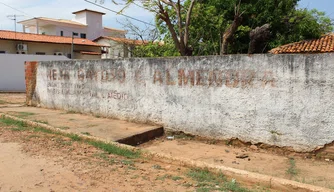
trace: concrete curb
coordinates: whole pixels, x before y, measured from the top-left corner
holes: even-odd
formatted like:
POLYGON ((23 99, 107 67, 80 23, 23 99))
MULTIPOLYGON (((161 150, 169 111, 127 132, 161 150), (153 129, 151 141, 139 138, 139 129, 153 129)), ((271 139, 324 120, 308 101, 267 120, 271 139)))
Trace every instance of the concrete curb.
MULTIPOLYGON (((237 169, 224 166, 219 166, 199 161, 194 161, 189 159, 183 158, 174 157, 170 155, 166 154, 153 152, 146 150, 141 150, 145 156, 150 157, 157 161, 166 162, 179 165, 200 168, 207 168, 215 172, 221 172, 228 177, 236 179, 238 182, 247 184, 256 185, 260 185, 267 188, 278 191, 317 192, 333 192, 333 190, 325 188, 302 183, 290 180, 259 174, 237 169)), ((54 131, 66 134, 73 134, 73 132, 66 130, 59 129, 52 126, 16 117, 2 113, 0 113, 0 117, 7 118, 23 122, 31 126, 36 126, 45 128, 54 131)), ((140 150, 138 148, 123 144, 103 139, 97 137, 74 133, 86 139, 90 139, 107 143, 123 148, 134 151, 140 150)))

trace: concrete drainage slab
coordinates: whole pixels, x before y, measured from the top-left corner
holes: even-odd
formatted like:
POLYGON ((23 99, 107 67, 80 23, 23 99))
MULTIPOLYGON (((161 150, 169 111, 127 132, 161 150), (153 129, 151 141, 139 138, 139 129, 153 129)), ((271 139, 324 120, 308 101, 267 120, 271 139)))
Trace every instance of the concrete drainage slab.
POLYGON ((21 118, 41 123, 47 124, 51 126, 65 130, 68 130, 74 133, 89 135, 129 145, 135 146, 153 139, 157 137, 162 136, 164 132, 162 127, 158 126, 143 124, 133 123, 125 121, 112 119, 102 118, 101 117, 75 113, 58 110, 47 109, 31 107, 7 107, 5 108, 0 108, 0 112, 21 118))

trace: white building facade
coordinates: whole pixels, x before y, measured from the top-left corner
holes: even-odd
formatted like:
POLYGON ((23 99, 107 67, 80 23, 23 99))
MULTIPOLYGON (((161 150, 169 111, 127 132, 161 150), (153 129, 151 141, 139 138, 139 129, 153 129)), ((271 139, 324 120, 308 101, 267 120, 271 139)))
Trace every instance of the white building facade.
POLYGON ((110 36, 122 38, 125 38, 126 32, 125 30, 115 29, 103 26, 103 16, 105 13, 100 12, 87 9, 77 11, 72 13, 76 16, 72 20, 58 19, 49 18, 41 17, 34 18, 18 22, 23 25, 23 32, 38 34, 52 35, 59 36, 71 37, 74 32, 74 37, 85 38, 91 40, 97 39, 102 36, 110 36))

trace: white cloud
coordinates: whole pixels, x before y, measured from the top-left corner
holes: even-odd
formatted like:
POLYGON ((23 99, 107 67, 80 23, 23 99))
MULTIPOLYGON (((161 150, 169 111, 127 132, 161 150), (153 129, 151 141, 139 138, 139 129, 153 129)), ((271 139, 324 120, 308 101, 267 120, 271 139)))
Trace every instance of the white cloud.
MULTIPOLYGON (((67 19, 71 20, 73 16, 72 12, 77 11, 83 9, 90 9, 103 12, 107 13, 104 17, 104 25, 111 27, 119 28, 122 26, 116 21, 124 21, 124 17, 84 1, 85 0, 0 0, 0 29, 3 30, 14 30, 14 22, 6 17, 7 15, 11 15, 15 14, 20 15, 26 15, 23 17, 19 17, 18 20, 23 20, 28 19, 32 17, 45 17, 67 19), (21 11, 18 11, 13 9, 6 6, 1 3, 4 3, 21 11)), ((154 21, 154 15, 146 10, 134 5, 132 5, 123 12, 123 13, 135 18, 145 21, 150 23, 154 21)), ((116 5, 111 3, 111 1, 105 0, 105 4, 103 6, 113 10, 118 11, 122 9, 124 5, 116 5)), ((22 31, 22 26, 19 24, 17 24, 18 31, 22 31)), ((138 22, 133 22, 140 26, 144 25, 138 22)), ((95 0, 90 0, 93 2, 95 0)))

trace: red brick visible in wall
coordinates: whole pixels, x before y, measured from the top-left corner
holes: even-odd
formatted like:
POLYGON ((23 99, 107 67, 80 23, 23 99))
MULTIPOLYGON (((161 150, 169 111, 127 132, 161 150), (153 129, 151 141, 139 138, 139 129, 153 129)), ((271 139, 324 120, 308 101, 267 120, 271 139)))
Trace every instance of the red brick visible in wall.
POLYGON ((26 62, 25 63, 25 74, 26 92, 26 103, 27 105, 31 105, 32 98, 35 91, 36 83, 36 75, 38 63, 37 61, 28 61, 26 62))

